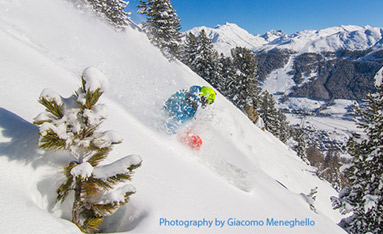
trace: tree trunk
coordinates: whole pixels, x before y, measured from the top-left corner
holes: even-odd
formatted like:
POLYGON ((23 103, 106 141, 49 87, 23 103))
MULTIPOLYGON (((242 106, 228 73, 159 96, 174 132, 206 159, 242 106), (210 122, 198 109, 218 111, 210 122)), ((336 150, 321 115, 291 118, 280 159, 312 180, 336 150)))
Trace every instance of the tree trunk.
POLYGON ((81 197, 81 193, 82 187, 81 189, 82 183, 81 178, 77 178, 79 177, 75 178, 76 181, 75 186, 75 192, 73 205, 72 210, 72 222, 76 224, 81 230, 83 230, 82 226, 80 222, 80 217, 82 205, 81 197))
POLYGON ((259 116, 256 112, 254 108, 254 105, 247 105, 245 108, 245 112, 246 112, 249 119, 255 124, 258 122, 259 118, 259 116))

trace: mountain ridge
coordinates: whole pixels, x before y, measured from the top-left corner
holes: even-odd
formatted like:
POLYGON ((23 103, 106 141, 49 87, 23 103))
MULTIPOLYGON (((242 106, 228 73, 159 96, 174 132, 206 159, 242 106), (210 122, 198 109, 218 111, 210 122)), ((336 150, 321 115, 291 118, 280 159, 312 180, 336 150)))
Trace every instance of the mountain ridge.
POLYGON ((383 37, 383 28, 376 27, 367 25, 363 27, 354 25, 346 25, 336 26, 318 30, 305 30, 297 32, 291 34, 287 34, 280 30, 271 30, 263 34, 252 35, 244 29, 233 23, 226 23, 223 25, 218 25, 214 28, 204 27, 196 27, 185 32, 187 33, 191 32, 196 35, 200 30, 204 29, 206 33, 212 40, 214 46, 217 51, 226 55, 230 55, 230 50, 227 46, 231 48, 238 46, 245 47, 256 52, 274 50, 272 49, 289 50, 301 53, 327 51, 334 52, 340 49, 359 50, 363 50, 375 46, 379 49, 382 45, 383 37))

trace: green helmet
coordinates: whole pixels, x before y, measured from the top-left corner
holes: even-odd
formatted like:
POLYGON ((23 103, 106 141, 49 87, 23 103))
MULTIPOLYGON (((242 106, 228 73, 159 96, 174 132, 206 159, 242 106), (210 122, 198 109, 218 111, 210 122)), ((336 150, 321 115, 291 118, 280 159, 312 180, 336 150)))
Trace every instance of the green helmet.
POLYGON ((210 87, 206 86, 203 86, 200 90, 201 102, 204 104, 212 104, 214 102, 216 95, 215 91, 210 87))

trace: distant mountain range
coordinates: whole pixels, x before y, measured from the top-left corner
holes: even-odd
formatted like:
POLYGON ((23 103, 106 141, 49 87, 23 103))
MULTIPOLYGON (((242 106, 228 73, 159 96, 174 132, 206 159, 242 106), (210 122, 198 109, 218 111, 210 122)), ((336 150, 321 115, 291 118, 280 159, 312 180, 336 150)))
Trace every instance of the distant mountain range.
POLYGON ((289 50, 300 53, 321 52, 325 51, 334 52, 341 49, 352 50, 364 50, 372 47, 375 49, 383 49, 383 28, 368 26, 363 27, 351 25, 347 26, 332 27, 320 30, 305 30, 291 34, 287 34, 282 31, 272 30, 264 34, 253 35, 237 25, 232 23, 227 23, 213 28, 203 26, 194 28, 188 31, 196 34, 203 29, 212 40, 214 46, 218 51, 228 55, 230 54, 230 48, 237 46, 246 47, 254 51, 268 51, 274 49, 285 50, 289 50))
POLYGON ((264 88, 273 93, 285 94, 291 97, 303 97, 327 101, 337 99, 343 99, 358 100, 364 98, 367 92, 374 90, 374 78, 376 74, 383 66, 383 28, 368 26, 363 27, 350 25, 346 26, 333 27, 320 30, 306 30, 290 34, 273 30, 261 35, 253 35, 235 24, 227 23, 214 28, 202 27, 194 28, 188 31, 197 35, 203 28, 212 41, 215 49, 229 57, 231 49, 237 46, 248 48, 256 54, 258 61, 258 74, 264 88))

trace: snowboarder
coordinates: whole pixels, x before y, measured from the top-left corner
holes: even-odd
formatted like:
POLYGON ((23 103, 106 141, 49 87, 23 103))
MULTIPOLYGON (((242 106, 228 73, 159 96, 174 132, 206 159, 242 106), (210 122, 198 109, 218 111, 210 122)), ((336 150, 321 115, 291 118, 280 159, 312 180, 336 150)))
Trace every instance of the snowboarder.
MULTIPOLYGON (((205 108, 206 106, 211 104, 214 102, 216 94, 214 90, 210 87, 206 86, 193 86, 186 90, 184 89, 177 92, 170 97, 165 103, 163 107, 166 113, 167 117, 166 125, 165 127, 168 134, 177 134, 179 128, 194 117, 199 107, 205 108)), ((187 134, 181 135, 181 141, 186 142, 190 145, 191 144, 197 144, 200 146, 202 142, 199 137, 194 135, 187 130, 187 134)))

